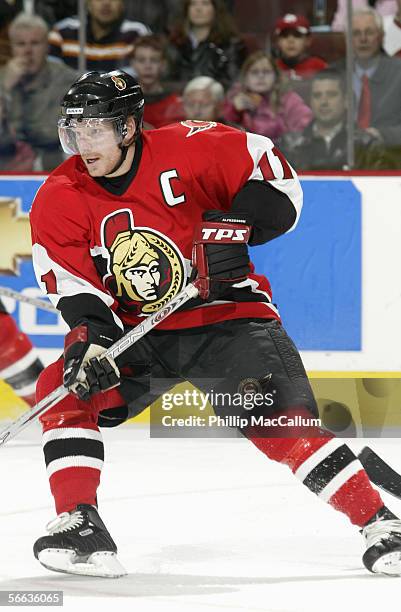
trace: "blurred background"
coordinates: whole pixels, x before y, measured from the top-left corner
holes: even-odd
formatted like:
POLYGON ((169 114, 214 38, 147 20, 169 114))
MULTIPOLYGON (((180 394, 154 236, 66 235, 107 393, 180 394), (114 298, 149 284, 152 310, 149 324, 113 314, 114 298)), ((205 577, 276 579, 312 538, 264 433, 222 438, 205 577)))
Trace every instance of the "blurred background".
MULTIPOLYGON (((307 370, 320 376, 390 377, 401 378, 399 315, 401 303, 400 257, 401 195, 401 0, 145 0, 0 0, 0 287, 7 287, 29 297, 40 297, 30 258, 31 250, 28 215, 34 195, 46 177, 65 157, 59 146, 57 126, 60 99, 77 76, 89 70, 124 69, 137 77, 145 94, 145 129, 155 129, 183 119, 215 121, 270 137, 301 176, 305 196, 304 211, 297 231, 252 251, 257 270, 268 275, 287 330, 300 348, 307 370)), ((0 305, 0 381, 0 412, 10 414, 13 391, 25 402, 33 403, 35 382, 41 367, 61 353, 66 327, 60 317, 13 298, 4 297, 0 305)), ((323 389, 320 394, 333 414, 333 401, 347 406, 344 384, 334 397, 323 389)), ((394 405, 398 415, 398 394, 394 405)))

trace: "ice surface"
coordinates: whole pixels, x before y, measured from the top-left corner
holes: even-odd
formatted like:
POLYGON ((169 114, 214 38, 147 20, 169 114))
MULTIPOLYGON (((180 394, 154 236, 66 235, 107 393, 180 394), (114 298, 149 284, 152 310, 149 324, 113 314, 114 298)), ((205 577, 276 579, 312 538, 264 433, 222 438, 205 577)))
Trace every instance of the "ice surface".
MULTIPOLYGON (((119 610, 178 612, 255 611, 277 612, 378 611, 387 602, 399 602, 401 579, 370 575, 362 566, 361 558, 364 548, 362 537, 346 518, 317 499, 299 483, 285 467, 272 463, 247 441, 236 439, 173 440, 149 438, 147 429, 131 426, 104 431, 106 459, 99 496, 101 515, 119 547, 119 558, 128 570, 128 577, 116 580, 68 576, 47 571, 33 558, 32 547, 34 540, 45 533, 44 525, 55 516, 41 451, 39 429, 32 427, 0 450, 0 590, 64 590, 64 608, 70 611, 119 610)), ((368 441, 370 445, 397 469, 401 469, 398 439, 368 441)), ((394 512, 401 512, 401 502, 386 496, 386 501, 394 512)), ((360 439, 349 442, 356 451, 364 445, 360 439)))

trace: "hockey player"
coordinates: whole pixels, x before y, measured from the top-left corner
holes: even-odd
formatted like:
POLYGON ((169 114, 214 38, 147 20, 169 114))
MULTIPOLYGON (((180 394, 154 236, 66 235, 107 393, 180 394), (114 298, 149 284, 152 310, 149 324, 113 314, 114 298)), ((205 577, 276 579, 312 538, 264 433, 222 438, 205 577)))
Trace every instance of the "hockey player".
POLYGON ((35 404, 35 392, 36 382, 40 373, 44 369, 36 351, 27 335, 19 330, 12 316, 6 310, 2 301, 0 299, 0 378, 10 385, 16 394, 31 406, 35 404))
MULTIPOLYGON (((37 397, 38 402, 63 382, 71 393, 41 417, 46 466, 58 517, 48 525, 48 534, 35 542, 34 554, 43 565, 55 571, 117 577, 126 573, 116 558, 117 547, 98 514, 96 494, 103 462, 103 445, 99 426, 116 426, 138 413, 181 380, 189 380, 203 391, 220 390, 231 393, 250 388, 277 391, 274 407, 263 406, 260 413, 304 417, 317 416, 316 404, 298 352, 281 325, 267 279, 254 273, 244 236, 251 245, 262 244, 294 228, 302 206, 302 192, 295 172, 268 138, 239 131, 213 122, 186 121, 153 131, 142 132, 143 95, 135 79, 121 71, 109 73, 89 72, 72 85, 62 101, 59 135, 65 152, 74 155, 51 174, 36 196, 31 213, 34 264, 39 285, 62 314, 71 330, 65 338, 64 357, 46 368, 38 380, 37 397), (188 303, 116 360, 104 357, 105 350, 128 329, 165 305, 197 273, 191 266, 194 237, 197 269, 202 281, 202 297, 188 303)), ((240 431, 269 458, 287 465, 309 489, 345 515, 362 530, 368 547, 362 560, 369 571, 401 575, 401 522, 387 509, 351 448, 318 427, 295 426, 284 431, 252 424, 240 431)))

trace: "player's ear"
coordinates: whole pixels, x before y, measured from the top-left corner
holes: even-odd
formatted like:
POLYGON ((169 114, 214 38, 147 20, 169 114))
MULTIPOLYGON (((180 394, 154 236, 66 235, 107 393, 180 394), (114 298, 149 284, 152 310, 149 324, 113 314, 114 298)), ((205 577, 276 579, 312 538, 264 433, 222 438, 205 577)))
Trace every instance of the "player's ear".
POLYGON ((133 139, 134 136, 136 131, 136 124, 134 119, 133 116, 129 116, 126 121, 127 131, 127 133, 124 139, 123 144, 126 145, 130 144, 133 139))

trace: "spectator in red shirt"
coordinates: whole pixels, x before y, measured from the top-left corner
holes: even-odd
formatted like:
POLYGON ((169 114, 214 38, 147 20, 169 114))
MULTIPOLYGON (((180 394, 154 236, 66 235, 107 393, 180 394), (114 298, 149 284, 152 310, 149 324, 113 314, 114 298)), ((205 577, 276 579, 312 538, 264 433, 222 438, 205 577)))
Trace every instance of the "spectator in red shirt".
POLYGON ((131 66, 135 72, 143 91, 145 99, 144 121, 147 128, 158 128, 171 123, 184 119, 184 112, 182 106, 180 97, 174 92, 169 92, 164 86, 162 82, 162 77, 166 70, 167 61, 166 54, 166 49, 161 37, 154 35, 150 35, 139 38, 136 43, 130 59, 131 66))
POLYGON ((287 14, 276 22, 274 33, 279 56, 277 60, 277 66, 279 70, 287 73, 290 78, 299 79, 312 77, 315 73, 325 69, 328 65, 326 61, 319 57, 310 55, 309 50, 311 42, 310 24, 307 18, 301 15, 287 14))

